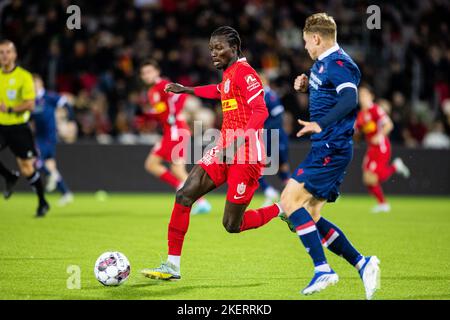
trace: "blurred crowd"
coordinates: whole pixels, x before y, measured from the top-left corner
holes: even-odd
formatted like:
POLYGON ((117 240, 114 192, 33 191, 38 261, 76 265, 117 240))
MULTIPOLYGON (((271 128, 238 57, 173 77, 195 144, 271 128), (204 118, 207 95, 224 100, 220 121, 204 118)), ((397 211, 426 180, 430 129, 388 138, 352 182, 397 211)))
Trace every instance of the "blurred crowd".
MULTIPOLYGON (((80 1, 58 0, 5 0, 0 3, 0 35, 17 43, 21 65, 44 77, 47 88, 68 95, 74 107, 79 139, 96 139, 100 142, 118 141, 125 143, 151 142, 158 134, 157 124, 138 125, 137 117, 147 108, 145 89, 139 78, 139 62, 148 57, 153 57, 160 62, 164 76, 185 85, 196 85, 219 82, 220 75, 212 65, 208 48, 209 35, 217 26, 232 25, 241 33, 244 54, 253 66, 269 78, 272 86, 280 95, 287 111, 285 115, 285 129, 293 138, 298 127, 296 118, 308 119, 307 96, 294 93, 292 83, 297 75, 308 70, 312 63, 303 48, 302 27, 307 16, 316 12, 326 12, 335 17, 338 27, 338 42, 355 60, 361 68, 364 82, 371 84, 381 105, 391 114, 395 127, 391 137, 394 143, 413 147, 420 146, 442 148, 450 148, 450 45, 448 36, 450 3, 445 0, 380 1, 381 15, 381 29, 369 30, 366 24, 369 14, 365 11, 374 1, 340 0, 306 0, 300 1, 264 0, 178 0, 80 1), (65 9, 73 3, 81 8, 81 30, 69 30, 65 23, 69 15, 65 9)), ((191 120, 200 117, 211 126, 220 126, 220 108, 212 101, 196 101, 189 110, 191 120), (198 105, 209 112, 195 112, 198 105)))

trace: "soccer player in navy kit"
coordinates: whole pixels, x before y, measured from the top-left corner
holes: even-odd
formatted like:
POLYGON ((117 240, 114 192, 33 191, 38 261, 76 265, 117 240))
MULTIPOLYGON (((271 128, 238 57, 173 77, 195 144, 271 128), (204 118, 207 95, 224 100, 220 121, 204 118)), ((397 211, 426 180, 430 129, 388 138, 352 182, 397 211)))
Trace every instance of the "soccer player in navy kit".
MULTIPOLYGON (((288 136, 283 128, 283 116, 285 109, 278 95, 269 85, 269 81, 262 75, 260 76, 264 86, 264 98, 269 114, 267 119, 264 124, 264 129, 267 130, 266 143, 267 154, 272 155, 274 151, 279 153, 279 169, 277 175, 281 180, 284 187, 288 181, 290 176, 288 158, 288 136), (277 149, 272 149, 271 140, 272 130, 278 130, 278 145, 274 146, 277 149)), ((259 180, 260 187, 263 191, 266 199, 262 207, 267 206, 279 200, 279 192, 267 182, 265 177, 263 175, 259 180)))
POLYGON ((32 118, 34 122, 36 140, 39 152, 39 159, 37 167, 43 173, 48 176, 46 190, 47 192, 51 192, 57 189, 62 195, 58 203, 61 207, 73 201, 73 195, 67 186, 57 167, 55 158, 57 138, 57 127, 55 115, 56 109, 60 107, 66 107, 71 115, 71 108, 68 107, 66 98, 56 93, 46 91, 42 80, 39 75, 35 74, 33 76, 36 94, 36 99, 35 108, 32 114, 32 118))
POLYGON ((296 232, 314 262, 315 272, 312 280, 301 292, 306 295, 321 291, 330 285, 338 282, 338 276, 328 265, 322 245, 345 259, 357 269, 364 285, 367 299, 371 299, 378 287, 379 261, 375 256, 365 257, 356 250, 338 227, 319 215, 326 202, 334 202, 339 195, 339 187, 343 180, 345 171, 353 156, 352 138, 357 111, 357 87, 360 81, 360 71, 354 62, 339 46, 336 41, 336 25, 334 19, 325 13, 317 13, 307 18, 303 32, 306 50, 315 62, 310 71, 309 77, 303 74, 295 79, 294 89, 309 94, 310 122, 298 120, 303 127, 297 134, 298 137, 311 133, 312 148, 306 158, 294 171, 281 196, 281 205, 285 221, 289 223, 291 230, 296 232))

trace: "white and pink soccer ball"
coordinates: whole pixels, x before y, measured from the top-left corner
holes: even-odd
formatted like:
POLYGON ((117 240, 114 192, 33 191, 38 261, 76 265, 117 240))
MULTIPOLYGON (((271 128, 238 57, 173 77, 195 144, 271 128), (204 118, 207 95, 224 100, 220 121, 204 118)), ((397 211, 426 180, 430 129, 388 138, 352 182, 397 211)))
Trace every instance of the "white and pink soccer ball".
POLYGON ((130 264, 126 256, 119 252, 105 252, 98 258, 95 264, 94 271, 95 276, 97 280, 101 283, 106 286, 118 286, 124 283, 128 278, 130 274, 131 270, 130 264))

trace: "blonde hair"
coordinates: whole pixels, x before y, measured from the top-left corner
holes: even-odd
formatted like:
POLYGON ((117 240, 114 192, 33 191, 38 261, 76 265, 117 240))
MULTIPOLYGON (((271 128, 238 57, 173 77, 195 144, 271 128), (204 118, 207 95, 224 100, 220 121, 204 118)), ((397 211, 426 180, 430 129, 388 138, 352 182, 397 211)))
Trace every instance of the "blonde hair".
POLYGON ((305 26, 303 30, 306 33, 319 33, 322 37, 331 39, 336 40, 337 28, 334 18, 326 13, 317 13, 308 17, 305 22, 305 26))

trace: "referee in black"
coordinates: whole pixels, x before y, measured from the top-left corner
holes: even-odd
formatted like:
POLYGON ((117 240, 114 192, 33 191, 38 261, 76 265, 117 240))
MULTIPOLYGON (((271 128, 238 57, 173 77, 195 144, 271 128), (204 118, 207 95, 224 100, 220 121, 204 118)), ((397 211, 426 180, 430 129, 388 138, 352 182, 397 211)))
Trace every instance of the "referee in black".
MULTIPOLYGON (((39 173, 34 166, 37 154, 33 135, 28 123, 31 111, 35 108, 35 93, 32 76, 28 71, 16 65, 17 54, 15 46, 10 40, 0 40, 0 47, 0 151, 8 146, 17 159, 17 163, 21 173, 26 178, 38 197, 39 203, 35 217, 44 217, 49 209, 49 205, 45 198, 43 184, 39 173)), ((5 200, 11 196, 13 188, 20 175, 16 172, 8 169, 0 162, 0 175, 3 176, 6 182, 6 189, 4 193, 5 200)))

